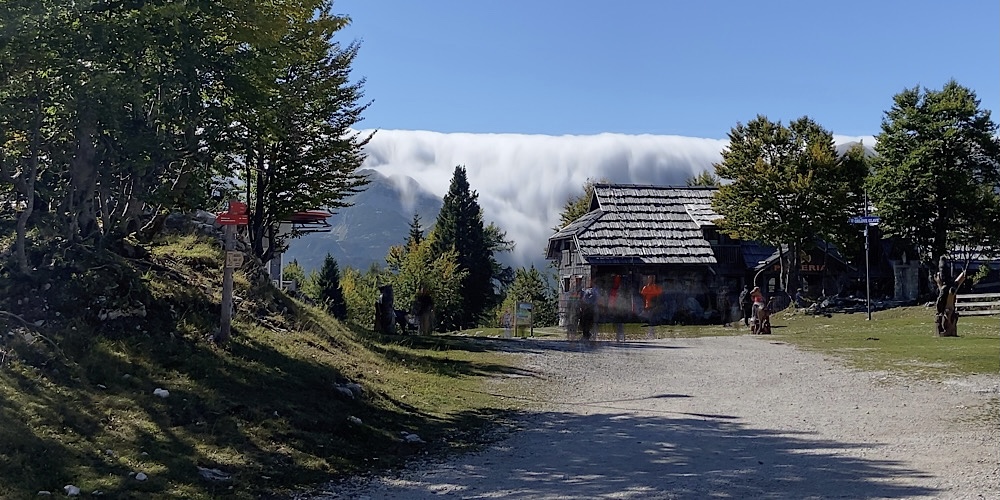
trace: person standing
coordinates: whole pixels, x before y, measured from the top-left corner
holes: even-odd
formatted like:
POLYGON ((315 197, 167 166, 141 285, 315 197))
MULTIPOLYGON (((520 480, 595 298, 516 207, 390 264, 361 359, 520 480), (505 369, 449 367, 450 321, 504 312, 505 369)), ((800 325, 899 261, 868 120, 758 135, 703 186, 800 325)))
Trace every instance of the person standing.
POLYGON ((640 294, 643 298, 644 302, 644 316, 648 324, 647 338, 655 338, 655 332, 654 325, 656 321, 659 302, 662 294, 662 288, 656 283, 654 275, 649 275, 647 279, 647 284, 641 289, 640 294))
POLYGON ((579 328, 582 340, 591 340, 594 335, 596 309, 599 297, 598 290, 590 283, 587 287, 581 290, 578 310, 579 328))
POLYGON ((764 297, 760 287, 754 287, 749 294, 752 302, 752 306, 751 333, 758 334, 763 326, 764 312, 765 306, 764 297))
POLYGON ((729 288, 724 285, 717 291, 717 306, 721 316, 721 324, 726 327, 730 326, 730 313, 731 305, 730 307, 729 288))
POLYGON ((433 319, 433 299, 430 293, 424 285, 421 285, 414 301, 413 309, 414 313, 418 320, 418 333, 421 335, 430 335, 433 319))
POLYGON ((752 299, 750 295, 751 291, 750 284, 744 286, 744 288, 739 295, 738 301, 742 314, 745 326, 749 326, 752 313, 752 299))
POLYGON ((565 324, 566 326, 567 340, 572 340, 575 338, 579 324, 579 305, 580 295, 582 291, 580 283, 576 282, 571 290, 566 295, 566 305, 565 309, 566 313, 565 324))
POLYGON ((608 316, 615 325, 616 335, 617 342, 624 342, 625 338, 623 318, 623 308, 621 296, 620 297, 622 276, 616 274, 613 278, 613 284, 608 294, 606 311, 608 316))

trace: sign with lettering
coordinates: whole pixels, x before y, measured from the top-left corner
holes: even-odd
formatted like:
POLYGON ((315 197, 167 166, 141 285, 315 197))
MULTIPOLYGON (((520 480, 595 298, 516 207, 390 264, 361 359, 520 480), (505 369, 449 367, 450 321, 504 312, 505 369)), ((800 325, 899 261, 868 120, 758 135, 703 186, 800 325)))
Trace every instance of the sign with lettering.
POLYGON ((246 215, 229 213, 230 212, 224 212, 217 215, 216 222, 221 225, 248 225, 248 216, 246 215))
POLYGON ((854 224, 877 225, 880 221, 880 216, 875 216, 870 215, 866 216, 862 216, 854 217, 850 218, 850 223, 854 224))
POLYGON ((229 201, 229 206, 228 213, 242 215, 247 213, 247 206, 245 203, 235 200, 229 201))
POLYGON ((233 268, 238 268, 242 266, 244 262, 244 256, 242 252, 236 251, 226 251, 226 267, 233 268))

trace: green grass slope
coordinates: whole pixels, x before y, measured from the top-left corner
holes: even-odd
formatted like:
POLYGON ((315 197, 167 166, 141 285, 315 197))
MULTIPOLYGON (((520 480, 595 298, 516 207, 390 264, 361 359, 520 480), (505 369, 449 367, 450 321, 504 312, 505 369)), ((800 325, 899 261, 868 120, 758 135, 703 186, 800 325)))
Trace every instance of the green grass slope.
POLYGON ((218 326, 222 253, 215 242, 191 236, 171 236, 146 247, 143 257, 132 259, 81 248, 53 248, 52 265, 34 271, 29 278, 0 277, 0 498, 29 498, 44 490, 62 495, 64 485, 76 485, 86 496, 99 492, 111 498, 268 498, 335 476, 394 466, 426 453, 445 453, 477 445, 493 419, 513 406, 482 387, 492 376, 516 371, 509 356, 487 350, 473 339, 434 337, 382 337, 343 325, 320 310, 292 300, 267 286, 254 287, 237 272, 237 310, 231 342, 221 347, 211 342, 210 335, 218 326), (337 385, 359 383, 363 392, 360 398, 347 397, 337 385), (198 471, 212 468, 225 474, 221 480, 206 480, 198 471), (424 443, 407 443, 403 433, 416 433, 424 443), (165 398, 153 394, 157 388, 170 392, 165 398))

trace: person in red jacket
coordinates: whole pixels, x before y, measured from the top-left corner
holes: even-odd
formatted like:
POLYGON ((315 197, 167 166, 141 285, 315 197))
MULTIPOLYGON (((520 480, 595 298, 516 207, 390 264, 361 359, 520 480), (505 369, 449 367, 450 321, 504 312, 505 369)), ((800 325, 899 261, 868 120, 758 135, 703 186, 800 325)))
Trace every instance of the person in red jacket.
POLYGON ((658 311, 662 289, 655 281, 655 276, 651 275, 647 279, 647 284, 641 289, 640 294, 644 300, 644 317, 647 321, 648 327, 647 338, 655 338, 654 324, 658 318, 658 311))

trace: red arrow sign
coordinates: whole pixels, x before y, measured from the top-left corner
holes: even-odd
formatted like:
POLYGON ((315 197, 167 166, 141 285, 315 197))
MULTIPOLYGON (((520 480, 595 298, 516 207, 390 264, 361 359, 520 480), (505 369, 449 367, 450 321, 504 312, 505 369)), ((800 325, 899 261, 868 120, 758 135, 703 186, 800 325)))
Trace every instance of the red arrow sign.
POLYGON ((225 212, 218 214, 216 221, 219 225, 248 225, 248 216, 246 215, 229 213, 230 212, 225 212))
POLYGON ((242 215, 247 213, 247 206, 245 203, 235 200, 231 200, 229 203, 229 207, 228 212, 232 214, 242 215))

